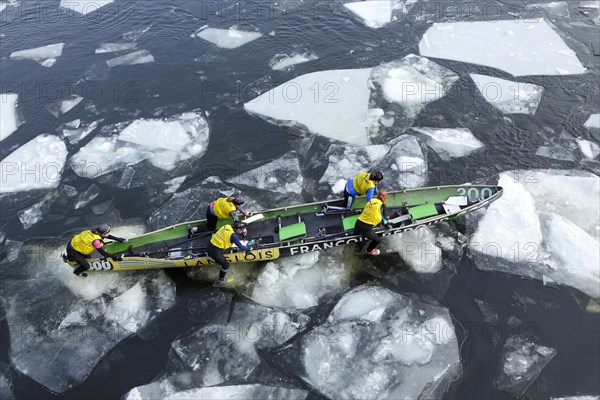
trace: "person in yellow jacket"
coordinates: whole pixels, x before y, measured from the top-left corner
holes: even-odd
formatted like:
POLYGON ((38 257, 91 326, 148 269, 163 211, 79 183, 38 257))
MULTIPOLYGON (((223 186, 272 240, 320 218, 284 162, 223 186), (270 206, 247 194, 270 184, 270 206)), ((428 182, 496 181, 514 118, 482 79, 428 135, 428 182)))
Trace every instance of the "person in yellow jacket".
POLYGON ((222 197, 209 204, 206 211, 206 217, 208 230, 215 230, 219 219, 231 218, 234 222, 239 220, 237 214, 238 212, 246 216, 250 214, 240 208, 244 203, 243 197, 239 196, 233 197, 222 197))
POLYGON ((106 258, 111 258, 120 262, 121 256, 110 254, 103 249, 104 239, 109 239, 124 243, 128 239, 113 236, 109 234, 110 230, 110 226, 103 224, 94 229, 84 231, 78 234, 71 239, 66 247, 67 257, 77 262, 79 266, 74 269, 73 273, 84 278, 87 277, 86 271, 89 270, 90 266, 86 258, 89 258, 90 254, 97 251, 106 258))
POLYGON ((383 179, 383 174, 380 172, 367 173, 369 172, 360 172, 354 179, 350 179, 345 186, 344 191, 344 206, 349 209, 351 208, 356 196, 366 196, 366 201, 369 202, 378 191, 377 187, 383 179))
POLYGON ((353 233, 356 235, 362 235, 371 240, 367 248, 367 254, 374 256, 380 255, 380 250, 376 248, 381 242, 382 238, 376 235, 373 228, 381 223, 383 223, 385 229, 389 229, 389 225, 386 212, 387 190, 383 189, 377 193, 377 197, 370 200, 366 205, 361 214, 356 222, 353 233))
POLYGON ((216 285, 221 285, 225 283, 225 277, 229 267, 229 263, 223 254, 224 250, 230 249, 234 243, 239 249, 248 253, 252 251, 252 247, 244 245, 240 240, 246 236, 247 232, 247 224, 243 222, 237 221, 232 224, 223 225, 218 231, 214 233, 208 245, 207 250, 208 256, 212 257, 221 267, 218 280, 216 285))

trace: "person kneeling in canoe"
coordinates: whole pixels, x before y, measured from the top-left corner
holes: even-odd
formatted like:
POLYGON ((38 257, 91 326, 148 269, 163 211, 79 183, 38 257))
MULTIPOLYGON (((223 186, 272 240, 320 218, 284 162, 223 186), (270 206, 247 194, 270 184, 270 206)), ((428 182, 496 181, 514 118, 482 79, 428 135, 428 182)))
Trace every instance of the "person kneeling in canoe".
POLYGON ((362 235, 371 240, 367 248, 367 254, 374 256, 380 255, 380 250, 376 248, 381 242, 382 240, 373 230, 374 227, 383 222, 385 229, 389 229, 389 225, 386 212, 387 190, 383 189, 377 193, 377 197, 370 200, 366 205, 358 219, 355 225, 353 234, 358 235, 362 235))
POLYGON ((103 249, 104 239, 109 239, 124 243, 128 239, 113 236, 109 234, 110 230, 110 226, 103 224, 94 229, 84 231, 76 235, 68 244, 66 248, 67 257, 77 262, 78 267, 74 269, 73 273, 84 278, 88 276, 86 272, 90 267, 87 259, 92 252, 97 251, 105 258, 111 258, 117 261, 121 261, 121 256, 110 254, 103 249))
POLYGON ((373 197, 378 192, 377 185, 379 185, 383 179, 383 174, 380 172, 367 173, 369 172, 360 172, 354 179, 350 179, 345 186, 344 191, 344 207, 350 209, 356 196, 366 196, 366 202, 370 201, 373 197))
MULTIPOLYGON (((222 197, 209 204, 206 211, 207 231, 212 231, 216 230, 217 223, 219 219, 224 219, 231 218, 234 222, 239 221, 237 213, 240 213, 247 217, 250 214, 240 208, 245 203, 241 196, 230 197, 222 197)), ((196 235, 199 231, 199 227, 192 227, 188 232, 189 237, 196 235)))
POLYGON ((233 225, 229 224, 223 226, 215 233, 213 235, 208 245, 207 250, 208 256, 212 257, 221 267, 218 280, 216 284, 219 285, 225 284, 225 277, 229 267, 229 263, 223 254, 224 250, 230 249, 234 243, 239 249, 248 253, 252 251, 252 247, 242 244, 240 240, 240 236, 243 240, 247 233, 247 224, 236 220, 233 225))

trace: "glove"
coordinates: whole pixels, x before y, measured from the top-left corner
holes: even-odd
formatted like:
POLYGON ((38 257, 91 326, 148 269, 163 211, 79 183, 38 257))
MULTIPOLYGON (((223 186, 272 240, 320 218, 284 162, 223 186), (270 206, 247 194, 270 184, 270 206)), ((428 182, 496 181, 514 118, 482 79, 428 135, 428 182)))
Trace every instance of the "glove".
POLYGON ((116 238, 116 239, 119 243, 128 242, 128 239, 124 238, 116 238))
POLYGON ((121 255, 112 255, 111 258, 115 261, 122 261, 123 259, 121 255))
POLYGON ((245 251, 245 254, 250 255, 248 254, 252 254, 253 247, 252 249, 252 247, 248 247, 248 250, 245 251))
POLYGON ((251 240, 247 243, 248 248, 249 247, 250 247, 254 246, 255 242, 255 240, 253 239, 251 240))

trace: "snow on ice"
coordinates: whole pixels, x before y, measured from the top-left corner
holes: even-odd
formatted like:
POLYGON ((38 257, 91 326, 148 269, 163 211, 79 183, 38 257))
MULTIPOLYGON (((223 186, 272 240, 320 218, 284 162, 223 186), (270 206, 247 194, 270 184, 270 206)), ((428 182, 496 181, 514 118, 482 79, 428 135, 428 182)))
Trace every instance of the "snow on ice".
POLYGON ((311 252, 280 260, 271 261, 267 264, 258 277, 249 295, 253 300, 262 305, 285 308, 304 309, 316 306, 320 298, 327 294, 338 292, 347 286, 349 282, 352 263, 351 257, 340 248, 336 248, 323 252, 311 252))
POLYGON ((141 119, 133 121, 125 127, 121 124, 113 126, 103 127, 101 133, 84 146, 71 158, 70 162, 76 174, 90 178, 97 177, 116 170, 120 167, 129 164, 135 164, 147 159, 152 165, 163 170, 170 170, 176 167, 180 162, 203 155, 206 150, 208 143, 209 130, 207 122, 200 111, 193 111, 163 119, 141 119))
POLYGON ((388 127, 401 120, 403 127, 393 126, 396 135, 406 129, 426 103, 440 99, 459 77, 453 72, 422 57, 410 55, 401 60, 387 63, 372 69, 319 71, 300 76, 262 94, 244 105, 246 111, 283 125, 300 127, 312 133, 322 135, 339 141, 360 145, 367 145, 376 140, 380 124, 388 127), (390 102, 396 103, 400 109, 395 115, 386 115, 381 108, 369 104, 369 99, 387 109, 390 102), (377 88, 372 82, 377 82, 377 88))
POLYGON ((239 30, 237 27, 233 26, 228 29, 221 29, 204 26, 190 36, 200 38, 209 42, 221 48, 232 49, 242 46, 263 36, 260 32, 247 31, 239 30))
POLYGON ((402 5, 402 3, 389 0, 372 0, 370 1, 361 1, 348 3, 344 3, 344 7, 360 18, 364 23, 367 26, 371 28, 380 28, 389 24, 392 20, 392 12, 394 8, 402 5))
POLYGON ((440 100, 459 78, 454 72, 431 61, 426 58, 411 54, 398 61, 386 63, 373 69, 372 77, 380 84, 385 100, 403 105, 406 109, 406 113, 410 116, 415 116, 427 102, 440 100))
POLYGON ((367 114, 370 91, 368 85, 371 69, 323 71, 315 72, 300 76, 262 94, 256 98, 244 104, 244 108, 247 112, 258 115, 269 120, 274 120, 285 125, 300 126, 305 127, 308 131, 334 139, 361 145, 369 144, 365 124, 367 114))
MULTIPOLYGON (((596 203, 600 193, 600 179, 595 175, 583 172, 534 171, 514 171, 502 173, 498 184, 504 188, 504 195, 488 207, 469 242, 477 267, 486 270, 494 270, 531 277, 542 281, 544 275, 561 285, 572 286, 595 298, 600 297, 600 250, 598 241, 600 222, 600 209, 587 206, 596 203)), ((468 218, 478 218, 476 214, 468 218)))
POLYGON ((3 174, 3 181, 0 187, 0 193, 10 193, 38 189, 45 189, 54 188, 58 186, 60 182, 62 173, 67 157, 67 151, 65 143, 56 136, 48 135, 40 135, 17 149, 0 162, 0 168, 3 174))
POLYGON ((426 144, 439 155, 442 160, 447 161, 453 158, 463 157, 468 155, 480 148, 484 147, 484 144, 476 138, 468 128, 411 128, 415 131, 423 134, 427 137, 426 144))
POLYGON ((304 379, 312 386, 328 397, 342 399, 384 399, 417 398, 424 393, 430 393, 456 379, 461 370, 457 341, 449 313, 446 309, 419 302, 377 286, 364 285, 354 289, 343 296, 322 325, 300 338, 302 349, 301 362, 304 367, 304 379))
POLYGON ((51 67, 57 62, 56 58, 61 56, 63 51, 64 43, 57 43, 49 45, 36 48, 12 52, 9 58, 16 60, 31 60, 35 61, 39 63, 45 67, 51 67))
POLYGON ((183 380, 187 378, 186 376, 181 376, 168 379, 132 389, 125 398, 125 400, 154 400, 158 398, 173 400, 202 399, 275 399, 298 400, 304 400, 308 394, 306 390, 271 386, 259 384, 230 385, 197 388, 186 390, 177 390, 178 380, 183 380))
POLYGON ((515 82, 499 78, 476 74, 470 75, 479 91, 485 99, 504 114, 520 113, 534 115, 540 102, 543 90, 542 86, 524 82, 515 82))
POLYGON ((488 66, 508 72, 514 76, 537 75, 559 75, 580 74, 586 71, 573 50, 568 47, 562 39, 544 19, 532 20, 515 20, 480 22, 434 23, 424 35, 419 44, 420 53, 424 56, 447 59, 488 66))
POLYGON ((21 122, 18 117, 17 111, 18 101, 18 95, 13 93, 2 93, 0 96, 0 142, 16 131, 21 122))

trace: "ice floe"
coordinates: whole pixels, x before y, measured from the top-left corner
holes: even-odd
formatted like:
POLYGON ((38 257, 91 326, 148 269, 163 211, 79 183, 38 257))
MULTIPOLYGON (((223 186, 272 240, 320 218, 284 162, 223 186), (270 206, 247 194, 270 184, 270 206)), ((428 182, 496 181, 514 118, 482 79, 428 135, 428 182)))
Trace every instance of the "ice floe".
POLYGON ((111 68, 118 66, 127 65, 135 65, 140 64, 151 63, 155 61, 155 60, 151 53, 148 50, 142 49, 131 53, 116 57, 106 61, 106 64, 111 68))
POLYGON ((344 3, 344 7, 360 18, 367 27, 374 28, 380 28, 389 24, 392 20, 392 12, 394 8, 402 5, 402 2, 390 0, 373 0, 369 1, 360 1, 348 3, 344 3))
POLYGON ((85 206, 98 196, 101 192, 100 188, 96 184, 92 184, 83 192, 78 195, 75 201, 74 209, 79 209, 85 206))
POLYGON ((0 193, 6 193, 17 192, 36 189, 43 189, 54 188, 58 186, 60 182, 62 173, 67 157, 67 149, 65 144, 60 138, 50 135, 40 135, 17 149, 0 162, 0 167, 2 174, 3 181, 0 187, 0 193))
POLYGON ((548 145, 540 146, 534 155, 555 160, 575 162, 576 158, 574 151, 577 147, 576 143, 571 142, 566 144, 550 143, 548 145))
POLYGON ((85 15, 90 13, 95 12, 101 8, 113 2, 115 0, 61 0, 60 7, 70 10, 72 10, 80 14, 85 15))
POLYGON ((499 375, 495 383, 498 388, 516 397, 521 397, 526 390, 538 376, 543 369, 552 359, 556 354, 556 350, 539 344, 538 345, 537 340, 533 340, 521 335, 508 337, 503 350, 499 375))
POLYGON ((228 29, 221 29, 204 26, 190 36, 200 38, 209 42, 221 48, 232 49, 240 47, 263 36, 262 33, 254 31, 247 31, 241 30, 234 26, 233 26, 228 29))
POLYGON ((440 100, 459 77, 450 70, 419 56, 408 55, 404 59, 387 63, 372 69, 340 70, 321 71, 302 75, 262 94, 244 104, 245 110, 275 123, 303 128, 312 133, 322 135, 332 139, 359 145, 369 145, 377 137, 380 124, 393 130, 396 136, 407 128, 424 105, 431 101, 440 100), (396 103, 395 109, 387 115, 382 108, 390 109, 389 102, 396 103))
POLYGON ((352 265, 352 258, 340 248, 336 248, 322 252, 316 251, 295 256, 282 261, 278 260, 269 262, 258 277, 249 295, 257 303, 267 306, 296 309, 304 309, 316 306, 320 298, 327 294, 335 293, 348 285, 350 277, 350 272, 352 265))
POLYGON ((531 14, 532 11, 536 10, 540 10, 544 11, 548 15, 553 17, 570 18, 569 6, 567 2, 563 1, 555 1, 557 2, 543 3, 538 3, 528 4, 526 8, 527 9, 526 13, 531 14))
POLYGON ((477 267, 486 270, 494 270, 531 277, 542 280, 544 275, 559 284, 574 287, 595 298, 600 297, 600 250, 598 242, 600 219, 600 210, 589 205, 596 204, 600 195, 600 179, 595 175, 585 172, 535 171, 515 171, 502 173, 498 184, 504 188, 504 195, 488 207, 469 243, 477 267))
POLYGON ((479 91, 488 102, 505 114, 521 113, 534 115, 540 102, 543 91, 543 87, 534 84, 523 82, 515 82, 490 76, 475 74, 470 75, 479 91))
MULTIPOLYGON (((11 389, 12 385, 6 377, 4 373, 3 372, 0 376, 0 397, 4 400, 13 400, 14 398, 13 393, 12 395, 11 389)), ((4 4, 0 4, 0 12, 2 11, 4 4)))
POLYGON ((49 210, 53 200, 55 194, 49 192, 42 201, 38 202, 31 206, 19 212, 18 215, 20 221, 24 229, 28 229, 35 224, 44 218, 46 214, 49 210))
POLYGON ((172 347, 175 353, 189 370, 194 372, 201 377, 202 386, 213 386, 229 380, 248 376, 258 365, 260 360, 253 344, 238 332, 239 325, 227 324, 211 324, 199 329, 191 335, 172 342, 172 347))
POLYGON ((458 75, 451 70, 425 58, 410 54, 401 60, 385 63, 372 69, 372 78, 377 84, 373 100, 384 107, 393 111, 394 121, 392 131, 403 133, 416 116, 426 104, 443 98, 458 79, 458 75), (382 104, 385 102, 392 102, 395 106, 382 104))
POLYGON ((11 53, 10 58, 16 60, 31 60, 35 61, 39 63, 45 67, 51 67, 57 62, 56 58, 60 57, 62 54, 64 43, 58 43, 49 45, 25 50, 17 51, 11 53))
POLYGON ((142 329, 157 315, 174 304, 175 286, 162 271, 149 271, 139 274, 92 273, 84 280, 73 275, 71 268, 60 261, 60 253, 65 250, 62 244, 58 248, 37 244, 27 244, 24 253, 26 258, 18 260, 18 269, 15 265, 3 266, 3 285, 0 293, 10 332, 10 356, 13 367, 54 392, 61 393, 80 384, 89 374, 96 364, 119 342, 142 329), (50 303, 58 306, 48 308, 50 303), (40 358, 46 361, 40 364, 40 358))
POLYGON ((598 114, 593 114, 588 118, 584 124, 584 127, 588 128, 593 128, 600 129, 600 113, 598 114))
POLYGON ((67 139, 70 144, 76 144, 96 129, 103 120, 104 119, 99 120, 81 124, 80 121, 74 124, 66 124, 62 130, 62 137, 67 139))
POLYGON ((493 67, 508 72, 514 76, 535 75, 557 75, 580 74, 586 71, 574 52, 566 45, 562 39, 544 19, 533 20, 514 20, 483 22, 436 23, 427 30, 419 44, 420 52, 423 56, 448 59, 493 67))
POLYGON ((0 93, 0 142, 16 131, 21 122, 19 119, 17 112, 18 100, 18 95, 13 93, 0 93))
POLYGON ((322 71, 306 74, 296 78, 266 92, 244 104, 244 109, 248 112, 287 125, 305 127, 308 131, 334 139, 361 145, 369 144, 365 126, 370 92, 368 81, 372 69, 366 69, 322 71))
POLYGON ((339 399, 389 399, 429 397, 441 397, 442 393, 432 394, 439 388, 444 388, 459 376, 461 368, 457 341, 449 313, 446 309, 422 303, 380 287, 365 285, 346 293, 339 301, 324 323, 301 338, 301 362, 304 368, 303 379, 326 396, 339 399))
POLYGON ((116 52, 135 49, 137 47, 137 43, 102 43, 95 51, 96 54, 99 54, 116 52))
POLYGON ((284 311, 276 308, 272 308, 250 303, 242 302, 236 302, 230 319, 230 323, 237 327, 241 337, 248 342, 253 343, 256 348, 267 348, 277 346, 283 344, 306 328, 307 325, 310 321, 310 317, 302 313, 294 311, 284 311))
POLYGON ((423 134, 427 137, 426 144, 438 154, 442 160, 447 161, 453 158, 464 157, 476 150, 484 147, 484 144, 476 138, 468 128, 411 128, 415 131, 423 134))
POLYGON ((46 107, 49 112, 57 118, 60 114, 64 114, 68 112, 78 105, 83 99, 83 97, 76 95, 72 95, 67 99, 58 101, 51 104, 46 107))
POLYGON ((265 197, 272 202, 280 202, 286 200, 288 204, 300 202, 299 194, 301 193, 303 185, 303 179, 297 154, 294 150, 285 154, 281 157, 259 167, 227 179, 227 182, 236 186, 249 190, 259 191, 261 197, 265 197))
POLYGON ((203 155, 206 150, 208 143, 209 130, 207 122, 200 111, 192 111, 162 119, 140 119, 127 124, 103 127, 100 134, 83 147, 71 158, 70 163, 76 174, 90 178, 96 177, 113 171, 126 164, 135 164, 147 159, 155 167, 165 170, 170 170, 176 167, 180 162, 203 155))
POLYGON ((435 233, 428 227, 417 229, 393 236, 385 239, 383 246, 381 248, 384 253, 395 252, 399 253, 402 258, 410 268, 418 272, 425 273, 433 273, 439 271, 442 267, 442 249, 437 243, 437 238, 435 233))
POLYGON ((580 151, 585 159, 593 159, 597 157, 600 152, 600 146, 597 144, 588 140, 580 139, 576 139, 576 143, 578 144, 580 151))
POLYGON ((303 52, 295 52, 290 55, 286 54, 278 54, 273 57, 270 62, 270 66, 273 70, 284 71, 289 71, 293 69, 295 65, 305 63, 314 60, 318 59, 318 56, 311 51, 307 50, 303 52))
MULTIPOLYGON (((178 382, 175 378, 154 383, 133 389, 126 395, 125 400, 153 400, 158 398, 174 400, 197 399, 273 399, 304 400, 308 394, 307 390, 271 386, 259 384, 230 385, 198 388, 178 391, 176 387, 178 382)), ((180 380, 184 380, 186 377, 181 376, 180 380)))

